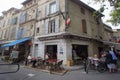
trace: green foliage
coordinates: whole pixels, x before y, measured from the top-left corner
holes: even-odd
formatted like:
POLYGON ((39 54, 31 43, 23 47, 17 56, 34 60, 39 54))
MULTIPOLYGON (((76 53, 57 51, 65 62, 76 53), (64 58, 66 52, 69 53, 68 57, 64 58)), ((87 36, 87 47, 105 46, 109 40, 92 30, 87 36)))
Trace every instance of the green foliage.
POLYGON ((114 25, 116 26, 120 24, 120 9, 116 9, 112 11, 110 15, 111 17, 110 21, 109 19, 108 22, 110 22, 114 25))
MULTIPOLYGON (((107 1, 109 1, 110 5, 114 8, 112 12, 110 13, 111 19, 107 21, 110 22, 114 25, 116 26, 120 24, 120 0, 94 0, 94 2, 98 2, 102 5, 100 9, 97 11, 93 13, 93 16, 97 17, 98 16, 97 13, 100 12, 100 13, 104 12, 105 8, 104 5, 105 7, 104 3, 107 1)), ((109 9, 108 7, 107 9, 109 9)))

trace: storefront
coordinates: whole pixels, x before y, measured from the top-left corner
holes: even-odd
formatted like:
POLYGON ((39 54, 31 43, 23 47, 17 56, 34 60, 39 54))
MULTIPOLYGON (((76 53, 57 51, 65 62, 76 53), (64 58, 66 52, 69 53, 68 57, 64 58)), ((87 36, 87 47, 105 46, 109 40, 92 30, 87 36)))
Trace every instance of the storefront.
POLYGON ((30 54, 30 47, 29 43, 31 40, 31 38, 25 38, 17 40, 16 40, 6 44, 2 45, 1 47, 4 51, 3 51, 5 55, 5 51, 7 48, 9 52, 8 51, 8 56, 10 56, 10 53, 13 51, 11 50, 15 50, 19 51, 19 54, 18 61, 25 60, 25 58, 28 54, 29 52, 30 54))
MULTIPOLYGON (((71 36, 67 35, 68 36, 64 35, 58 35, 56 36, 43 37, 37 38, 39 39, 35 42, 34 47, 35 45, 39 46, 36 48, 38 48, 38 52, 37 56, 43 58, 43 59, 45 58, 45 54, 48 53, 51 55, 51 58, 56 59, 63 60, 63 64, 66 65, 69 60, 75 61, 75 54, 76 56, 76 57, 80 57, 79 61, 80 60, 82 60, 87 57, 93 55, 93 45, 89 39, 88 41, 85 37, 85 39, 77 38, 78 39, 74 38, 71 38, 71 36), (73 53, 73 51, 75 48, 76 54, 73 53)), ((35 55, 34 52, 36 52, 36 49, 34 49, 33 55, 35 55)), ((76 65, 75 63, 74 61, 74 65, 76 65)))

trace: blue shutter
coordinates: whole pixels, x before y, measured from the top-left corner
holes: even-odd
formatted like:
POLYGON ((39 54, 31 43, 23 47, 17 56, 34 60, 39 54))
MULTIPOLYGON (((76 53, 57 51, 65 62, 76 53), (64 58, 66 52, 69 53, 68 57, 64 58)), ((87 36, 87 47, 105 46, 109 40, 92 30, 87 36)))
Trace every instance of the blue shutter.
POLYGON ((26 11, 25 13, 25 21, 29 20, 28 19, 28 16, 26 11))
POLYGON ((56 0, 56 11, 59 11, 60 9, 60 0, 56 0))
POLYGON ((26 13, 23 13, 23 14, 22 18, 23 16, 23 21, 21 22, 25 22, 26 18, 26 13))
POLYGON ((20 18, 19 22, 22 23, 23 21, 23 13, 20 14, 20 18))
POLYGON ((21 31, 20 26, 18 29, 17 38, 20 39, 21 33, 21 31))
POLYGON ((22 34, 22 38, 24 38, 26 33, 26 27, 24 26, 22 34))
POLYGON ((48 20, 46 20, 45 23, 45 34, 48 34, 48 20))
POLYGON ((60 24, 58 23, 60 23, 60 19, 58 15, 55 20, 55 31, 56 33, 59 32, 59 28, 60 24))

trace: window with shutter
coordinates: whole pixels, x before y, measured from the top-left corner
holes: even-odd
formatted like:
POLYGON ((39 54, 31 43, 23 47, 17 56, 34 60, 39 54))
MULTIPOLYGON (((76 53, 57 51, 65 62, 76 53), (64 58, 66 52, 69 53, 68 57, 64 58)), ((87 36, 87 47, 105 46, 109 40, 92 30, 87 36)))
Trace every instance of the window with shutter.
POLYGON ((87 33, 87 31, 86 20, 84 19, 82 19, 82 25, 83 33, 87 33))

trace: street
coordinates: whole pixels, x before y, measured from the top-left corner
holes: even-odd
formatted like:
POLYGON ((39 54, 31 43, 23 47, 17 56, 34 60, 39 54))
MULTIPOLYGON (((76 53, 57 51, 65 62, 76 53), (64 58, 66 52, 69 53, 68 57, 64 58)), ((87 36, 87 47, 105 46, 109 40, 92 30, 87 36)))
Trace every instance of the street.
POLYGON ((120 70, 116 73, 110 73, 106 72, 104 73, 100 73, 96 71, 90 71, 89 74, 87 74, 82 70, 84 69, 79 70, 81 69, 77 70, 69 71, 65 74, 63 76, 54 74, 47 73, 39 70, 33 69, 28 69, 22 66, 21 66, 19 71, 17 73, 7 74, 0 74, 0 80, 114 80, 112 79, 117 80, 119 80, 120 76, 119 73, 120 75, 120 70))

